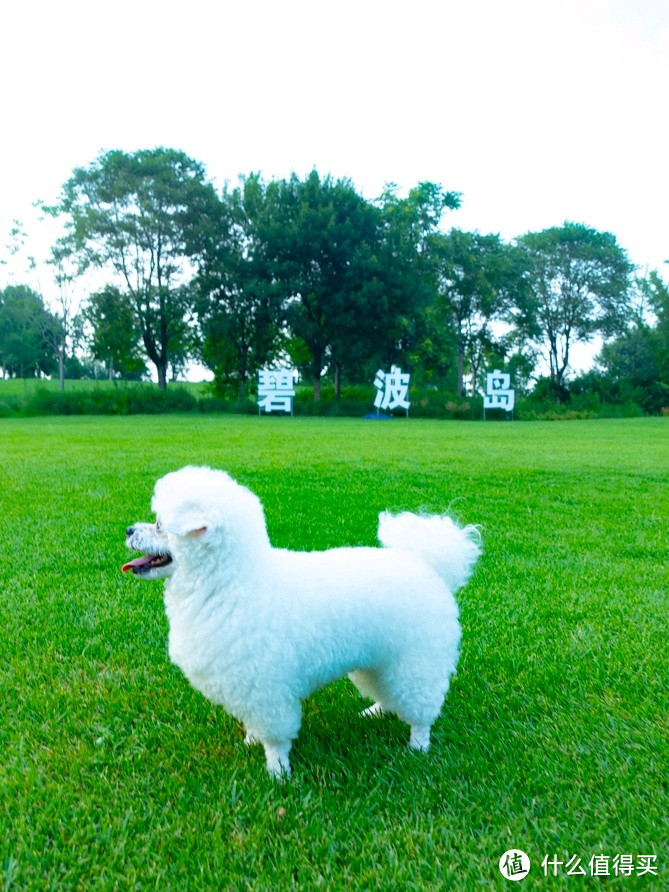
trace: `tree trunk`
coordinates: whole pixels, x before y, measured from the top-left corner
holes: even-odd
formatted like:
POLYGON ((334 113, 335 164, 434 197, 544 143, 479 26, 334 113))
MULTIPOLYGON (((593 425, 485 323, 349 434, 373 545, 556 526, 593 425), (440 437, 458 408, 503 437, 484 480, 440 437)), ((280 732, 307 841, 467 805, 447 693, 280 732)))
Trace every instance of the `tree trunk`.
POLYGON ((64 370, 65 360, 65 342, 63 341, 60 346, 59 355, 59 389, 61 392, 64 391, 65 378, 64 370))
POLYGON ((247 388, 248 372, 247 349, 246 344, 241 344, 238 353, 238 367, 239 377, 238 398, 240 401, 245 399, 247 388))
POLYGON ((471 396, 474 397, 478 394, 478 377, 480 364, 481 360, 478 358, 471 357, 470 360, 472 372, 471 392, 471 396))
POLYGON ((159 389, 165 391, 167 388, 167 362, 159 362, 161 363, 156 363, 156 367, 158 379, 158 385, 159 389))
POLYGON ((464 350, 462 346, 458 346, 457 365, 457 397, 462 399, 463 393, 464 363, 464 350))
POLYGON ((320 401, 321 397, 321 377, 323 365, 323 351, 319 352, 314 351, 312 368, 313 372, 314 392, 314 401, 320 401))
POLYGON ((337 362, 335 365, 335 377, 334 381, 335 391, 335 395, 338 400, 341 396, 341 372, 342 368, 341 363, 337 362))

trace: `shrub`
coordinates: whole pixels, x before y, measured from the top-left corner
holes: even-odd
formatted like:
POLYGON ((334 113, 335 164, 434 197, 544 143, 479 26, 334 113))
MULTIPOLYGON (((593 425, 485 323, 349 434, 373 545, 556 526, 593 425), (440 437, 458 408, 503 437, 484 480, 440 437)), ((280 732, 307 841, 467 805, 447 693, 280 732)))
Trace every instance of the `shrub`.
POLYGON ((155 414, 167 412, 187 412, 196 409, 197 399, 184 387, 173 387, 163 392, 154 387, 148 385, 128 388, 124 387, 98 387, 87 390, 76 390, 54 391, 43 388, 39 388, 27 396, 20 406, 16 406, 15 410, 21 414, 32 415, 106 415, 155 414))

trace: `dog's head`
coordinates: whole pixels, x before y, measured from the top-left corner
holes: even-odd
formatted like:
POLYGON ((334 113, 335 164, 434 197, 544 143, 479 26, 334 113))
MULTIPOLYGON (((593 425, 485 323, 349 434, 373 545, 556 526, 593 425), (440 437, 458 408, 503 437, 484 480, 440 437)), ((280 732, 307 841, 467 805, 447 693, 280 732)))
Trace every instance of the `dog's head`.
POLYGON ((203 563, 212 551, 231 560, 236 555, 250 555, 259 548, 269 546, 262 507, 257 497, 224 472, 204 467, 190 466, 164 476, 156 484, 151 505, 157 519, 155 524, 136 523, 126 531, 126 543, 129 548, 141 552, 143 556, 125 564, 122 569, 142 578, 155 579, 170 577, 179 565, 190 561, 203 563))
POLYGON ((143 556, 126 563, 122 567, 123 572, 132 571, 134 575, 147 579, 156 579, 169 577, 174 571, 174 561, 170 550, 166 534, 159 521, 154 524, 138 522, 126 530, 126 543, 127 547, 137 552, 141 552, 143 556))

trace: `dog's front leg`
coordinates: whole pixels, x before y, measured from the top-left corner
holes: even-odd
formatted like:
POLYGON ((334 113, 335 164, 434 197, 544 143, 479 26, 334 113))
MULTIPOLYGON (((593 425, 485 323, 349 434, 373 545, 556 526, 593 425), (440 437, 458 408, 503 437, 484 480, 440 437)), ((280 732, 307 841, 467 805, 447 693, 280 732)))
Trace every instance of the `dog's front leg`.
POLYGON ((281 741, 263 742, 266 758, 266 765, 268 773, 273 777, 279 780, 285 780, 289 778, 291 773, 291 769, 289 759, 292 741, 281 741))

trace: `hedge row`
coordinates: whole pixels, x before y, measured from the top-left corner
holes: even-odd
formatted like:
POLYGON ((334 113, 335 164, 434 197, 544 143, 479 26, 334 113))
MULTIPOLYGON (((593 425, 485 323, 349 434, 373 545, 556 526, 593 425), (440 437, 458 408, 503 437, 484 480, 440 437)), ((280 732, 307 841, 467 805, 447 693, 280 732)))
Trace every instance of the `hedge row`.
MULTIPOLYGON (((99 387, 58 391, 42 388, 19 394, 0 395, 0 416, 71 415, 116 415, 182 413, 186 412, 259 414, 255 397, 240 400, 198 395, 185 386, 171 385, 165 392, 151 385, 128 387, 99 387)), ((309 388, 298 389, 293 408, 295 416, 361 417, 374 413, 373 402, 374 390, 366 387, 351 387, 343 389, 341 398, 335 398, 333 388, 324 388, 321 401, 315 401, 309 388)), ((635 404, 611 406, 601 404, 595 399, 573 401, 569 404, 541 403, 527 399, 517 402, 515 417, 522 420, 564 420, 603 417, 633 417, 644 414, 635 404)), ((433 390, 411 392, 410 417, 470 420, 481 420, 483 412, 481 397, 464 400, 433 390)), ((505 418, 504 412, 489 412, 489 417, 505 418)), ((395 411, 396 417, 403 417, 405 412, 395 411)))
POLYGON ((161 391, 151 386, 139 387, 111 388, 94 387, 89 390, 84 389, 57 391, 41 388, 29 391, 24 395, 15 394, 0 398, 0 416, 21 415, 25 416, 42 415, 109 415, 154 414, 170 412, 188 412, 197 409, 198 399, 184 387, 176 387, 161 391))

